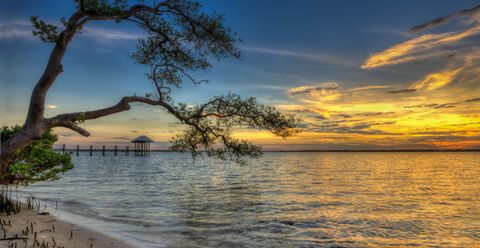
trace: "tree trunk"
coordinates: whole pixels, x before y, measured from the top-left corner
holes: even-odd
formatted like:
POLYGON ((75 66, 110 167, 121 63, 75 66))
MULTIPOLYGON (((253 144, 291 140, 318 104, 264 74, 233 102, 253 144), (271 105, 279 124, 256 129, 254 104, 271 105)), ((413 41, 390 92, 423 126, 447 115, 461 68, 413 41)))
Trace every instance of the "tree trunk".
POLYGON ((36 139, 41 137, 47 130, 43 122, 35 125, 25 125, 21 131, 1 144, 0 165, 0 175, 1 183, 4 184, 7 180, 8 171, 9 165, 15 157, 16 149, 23 149, 32 143, 36 139))
POLYGON ((0 181, 3 185, 4 183, 4 176, 8 174, 8 168, 9 160, 10 162, 13 158, 10 153, 8 154, 3 151, 3 149, 2 148, 2 153, 0 156, 1 174, 2 178, 0 181))
POLYGON ((75 29, 68 29, 61 33, 51 53, 46 67, 43 73, 32 92, 26 120, 20 132, 7 140, 1 144, 0 165, 0 178, 3 184, 4 183, 8 172, 9 163, 13 160, 17 149, 23 149, 32 143, 36 138, 40 138, 50 127, 44 118, 45 99, 49 89, 63 69, 61 63, 65 53, 67 45, 71 39, 75 32, 75 29))

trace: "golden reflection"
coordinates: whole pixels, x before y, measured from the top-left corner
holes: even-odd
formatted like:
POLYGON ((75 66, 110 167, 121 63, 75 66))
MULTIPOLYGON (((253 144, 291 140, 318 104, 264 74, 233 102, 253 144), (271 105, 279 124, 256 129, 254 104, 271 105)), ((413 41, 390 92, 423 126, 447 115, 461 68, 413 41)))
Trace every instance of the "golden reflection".
MULTIPOLYGON (((280 167, 276 175, 282 175, 281 181, 288 186, 283 188, 283 194, 276 196, 275 200, 291 207, 304 206, 295 211, 278 212, 274 218, 298 222, 316 220, 334 225, 339 232, 344 233, 344 237, 336 240, 342 242, 354 239, 356 243, 365 243, 373 246, 386 244, 407 245, 416 242, 419 238, 424 243, 426 239, 433 244, 471 245, 477 243, 475 237, 462 234, 462 231, 478 224, 478 211, 472 209, 472 202, 479 200, 471 193, 480 191, 479 183, 475 183, 479 170, 467 171, 457 169, 473 166, 473 160, 478 159, 478 155, 474 153, 464 154, 466 160, 459 160, 455 153, 448 154, 436 153, 304 153, 293 153, 285 159, 289 167, 280 167), (306 159, 309 163, 303 163, 298 159, 299 154, 306 159), (469 222, 461 221, 468 218, 469 222)), ((324 231, 326 227, 320 226, 316 231, 324 231)))

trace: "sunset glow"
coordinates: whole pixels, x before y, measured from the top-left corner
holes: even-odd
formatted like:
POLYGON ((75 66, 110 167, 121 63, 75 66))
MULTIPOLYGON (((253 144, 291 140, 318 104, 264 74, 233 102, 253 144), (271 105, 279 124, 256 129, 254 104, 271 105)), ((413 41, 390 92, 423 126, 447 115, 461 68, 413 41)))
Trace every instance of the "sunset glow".
MULTIPOLYGON (((240 2, 227 5, 219 1, 206 1, 204 7, 226 13, 228 24, 244 40, 239 45, 243 53, 242 62, 231 60, 215 64, 210 72, 197 76, 211 80, 208 84, 196 87, 187 83, 173 93, 180 103, 194 104, 205 100, 212 96, 232 92, 247 96, 255 96, 262 103, 274 106, 283 112, 297 115, 301 120, 302 134, 283 140, 263 131, 239 129, 234 136, 252 140, 268 149, 294 150, 307 149, 480 149, 480 116, 477 112, 480 106, 479 57, 480 20, 478 15, 454 17, 438 26, 413 32, 410 28, 439 16, 473 6, 469 1, 456 2, 448 1, 436 6, 410 1, 404 5, 400 2, 378 3, 372 7, 368 17, 356 12, 349 13, 351 19, 359 22, 342 23, 332 13, 345 7, 338 3, 309 3, 316 6, 280 6, 270 15, 258 18, 244 6, 255 5, 259 11, 269 9, 269 3, 240 2), (282 23, 282 14, 291 13, 290 7, 297 8, 296 13, 305 13, 290 18, 294 24, 282 23), (335 37, 329 29, 328 22, 335 22, 335 37), (296 25, 304 27, 310 32, 296 32, 296 25), (322 9, 318 14, 308 9, 322 9), (280 39, 286 35, 297 38, 280 39)), ((48 96, 46 110, 48 116, 71 111, 82 111, 113 105, 124 95, 143 95, 153 90, 141 67, 135 66, 127 56, 138 38, 144 35, 133 27, 110 24, 92 24, 73 44, 66 58, 64 72, 48 96)), ((50 46, 36 42, 31 33, 28 14, 37 13, 48 20, 56 21, 63 11, 27 9, 14 14, 7 14, 8 10, 19 7, 13 1, 0 4, 3 13, 0 17, 0 34, 1 52, 13 59, 0 68, 2 72, 0 97, 2 101, 0 112, 2 125, 23 124, 31 90, 45 64, 50 46)), ((56 128, 60 144, 74 145, 105 144, 127 145, 130 140, 141 134, 147 134, 157 142, 153 147, 159 149, 168 148, 170 138, 185 128, 161 109, 137 104, 128 112, 81 124, 93 134, 86 138, 66 129, 56 128)), ((73 6, 62 5, 66 13, 73 6)))

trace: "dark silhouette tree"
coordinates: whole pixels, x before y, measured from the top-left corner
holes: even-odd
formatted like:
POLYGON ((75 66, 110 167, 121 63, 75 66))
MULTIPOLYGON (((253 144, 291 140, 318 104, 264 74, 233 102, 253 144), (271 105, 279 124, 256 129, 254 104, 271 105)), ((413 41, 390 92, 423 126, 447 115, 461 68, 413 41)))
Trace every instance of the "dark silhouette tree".
POLYGON ((208 155, 242 162, 242 156, 258 157, 261 153, 261 148, 245 140, 237 139, 231 135, 233 129, 240 126, 268 130, 281 137, 288 137, 298 132, 297 126, 298 122, 294 116, 281 114, 275 108, 258 104, 254 98, 244 99, 232 93, 222 96, 214 97, 206 103, 191 107, 183 103, 176 103, 170 96, 172 88, 180 86, 185 79, 197 85, 203 82, 192 77, 191 72, 198 70, 207 70, 211 65, 208 58, 224 59, 229 57, 240 58, 240 52, 236 45, 237 39, 230 29, 223 25, 223 15, 203 13, 199 3, 188 0, 162 0, 150 5, 141 0, 133 6, 129 0, 75 0, 76 10, 69 18, 62 18, 63 28, 45 22, 36 16, 31 17, 34 29, 32 33, 42 41, 54 45, 45 69, 32 92, 26 121, 18 132, 4 141, 1 146, 1 174, 4 182, 8 180, 9 167, 15 159, 16 152, 25 148, 53 128, 58 127, 68 128, 84 136, 90 136, 89 132, 78 125, 79 123, 128 110, 131 103, 142 103, 161 107, 188 127, 184 133, 173 138, 172 149, 192 152, 195 156, 202 150, 208 155), (44 118, 45 100, 46 94, 56 79, 63 71, 62 60, 71 41, 88 23, 99 21, 113 21, 120 24, 126 22, 134 23, 148 34, 145 38, 139 39, 135 50, 131 56, 135 62, 148 68, 148 77, 152 82, 156 92, 144 96, 125 96, 116 104, 110 107, 91 111, 61 114, 50 118, 44 118))

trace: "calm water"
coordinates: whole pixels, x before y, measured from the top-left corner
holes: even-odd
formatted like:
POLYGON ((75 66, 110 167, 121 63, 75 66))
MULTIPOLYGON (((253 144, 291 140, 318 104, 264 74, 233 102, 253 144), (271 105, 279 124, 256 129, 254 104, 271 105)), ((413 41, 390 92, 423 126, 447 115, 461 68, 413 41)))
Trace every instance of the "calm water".
POLYGON ((77 167, 64 176, 60 181, 32 186, 28 189, 47 202, 59 201, 59 209, 86 218, 85 224, 106 230, 140 242, 145 247, 343 247, 402 246, 466 247, 480 244, 480 153, 291 153, 266 153, 262 159, 251 161, 247 167, 214 160, 198 160, 193 162, 189 154, 169 153, 154 153, 149 157, 82 156, 73 158, 77 167))

